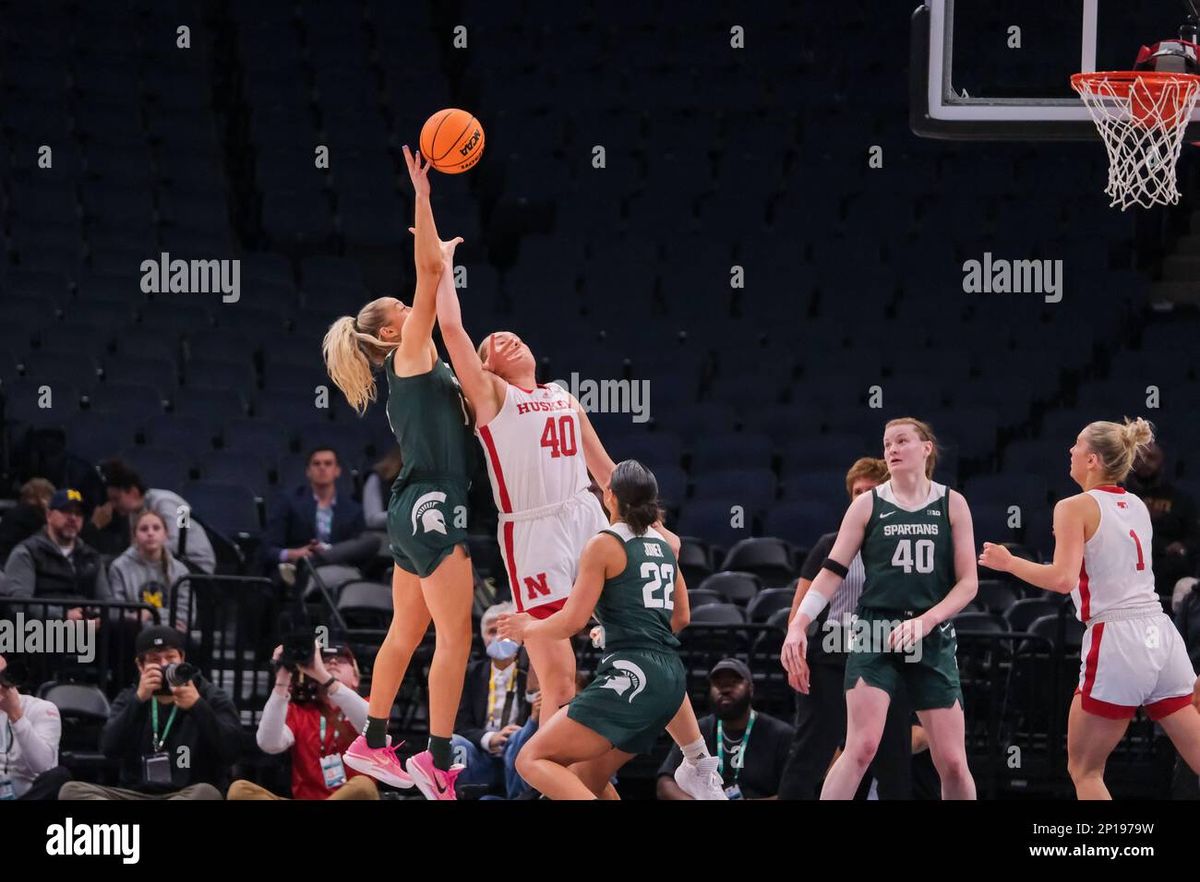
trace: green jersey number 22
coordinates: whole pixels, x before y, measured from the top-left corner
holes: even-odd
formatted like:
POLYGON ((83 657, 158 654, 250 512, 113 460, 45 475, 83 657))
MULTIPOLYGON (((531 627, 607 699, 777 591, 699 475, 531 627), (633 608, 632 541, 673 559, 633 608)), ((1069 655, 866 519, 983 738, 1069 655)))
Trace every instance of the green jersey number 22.
POLYGON ((640 576, 644 579, 650 579, 643 587, 643 595, 645 608, 673 609, 674 571, 674 565, 665 563, 661 564, 650 561, 642 563, 640 570, 640 576), (657 595, 662 588, 662 597, 657 595))

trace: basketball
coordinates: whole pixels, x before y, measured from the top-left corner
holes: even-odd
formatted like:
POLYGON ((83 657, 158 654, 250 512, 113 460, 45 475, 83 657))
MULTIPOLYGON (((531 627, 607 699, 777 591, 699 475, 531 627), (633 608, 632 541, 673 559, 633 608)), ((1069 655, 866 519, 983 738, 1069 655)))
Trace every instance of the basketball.
POLYGON ((483 129, 477 118, 467 111, 450 107, 434 114, 424 123, 420 136, 420 150, 435 169, 447 174, 457 174, 472 168, 482 156, 485 140, 483 129))

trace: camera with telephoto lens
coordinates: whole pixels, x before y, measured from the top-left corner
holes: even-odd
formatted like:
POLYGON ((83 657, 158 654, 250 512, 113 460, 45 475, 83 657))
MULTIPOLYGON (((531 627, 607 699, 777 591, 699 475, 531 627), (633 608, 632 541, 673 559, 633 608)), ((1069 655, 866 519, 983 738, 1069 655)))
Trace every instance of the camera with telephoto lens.
POLYGON ((298 672, 301 665, 308 665, 313 661, 316 649, 316 634, 315 629, 305 629, 288 634, 284 637, 282 643, 282 650, 276 663, 277 667, 285 668, 294 673, 298 672))
POLYGON ((162 668, 162 685, 158 691, 160 695, 172 695, 172 688, 177 688, 193 681, 201 673, 196 666, 186 662, 164 664, 162 668))

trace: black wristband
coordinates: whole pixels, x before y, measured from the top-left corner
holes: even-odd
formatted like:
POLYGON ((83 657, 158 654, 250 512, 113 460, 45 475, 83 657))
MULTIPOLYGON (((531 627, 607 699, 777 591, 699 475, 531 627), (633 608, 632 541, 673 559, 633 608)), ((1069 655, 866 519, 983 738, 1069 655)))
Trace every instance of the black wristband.
POLYGON ((844 565, 836 561, 828 556, 823 562, 822 567, 831 571, 843 579, 848 575, 848 568, 844 565))
POLYGON ((335 676, 331 675, 328 680, 319 685, 324 689, 328 689, 337 679, 335 676))

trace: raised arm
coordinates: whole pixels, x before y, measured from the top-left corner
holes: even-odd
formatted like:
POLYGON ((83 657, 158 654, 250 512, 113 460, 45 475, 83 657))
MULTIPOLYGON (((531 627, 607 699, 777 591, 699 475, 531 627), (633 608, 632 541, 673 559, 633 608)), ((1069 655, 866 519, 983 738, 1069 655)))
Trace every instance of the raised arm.
POLYGON ((442 249, 434 220, 430 198, 429 165, 420 155, 414 156, 406 145, 403 152, 415 193, 414 244, 414 257, 417 280, 410 312, 405 322, 396 360, 412 367, 427 357, 436 315, 436 287, 444 269, 442 249))
POLYGON ((611 476, 616 464, 609 456, 590 421, 584 408, 575 398, 571 396, 572 405, 579 417, 583 438, 583 447, 586 466, 598 485, 603 489, 608 489, 611 480, 611 476))
POLYGON ((448 354, 465 396, 473 408, 477 425, 486 425, 499 411, 503 404, 506 384, 497 376, 484 368, 473 343, 463 325, 459 297, 453 281, 452 265, 448 263, 437 285, 436 302, 437 319, 448 354))
POLYGON ((1039 564, 1014 556, 1005 546, 985 542, 978 561, 980 565, 1000 571, 1011 573, 1023 581, 1040 588, 1057 593, 1070 594, 1077 586, 1082 565, 1088 514, 1098 516, 1098 505, 1089 495, 1081 494, 1058 502, 1055 506, 1053 520, 1055 546, 1052 564, 1039 564))

